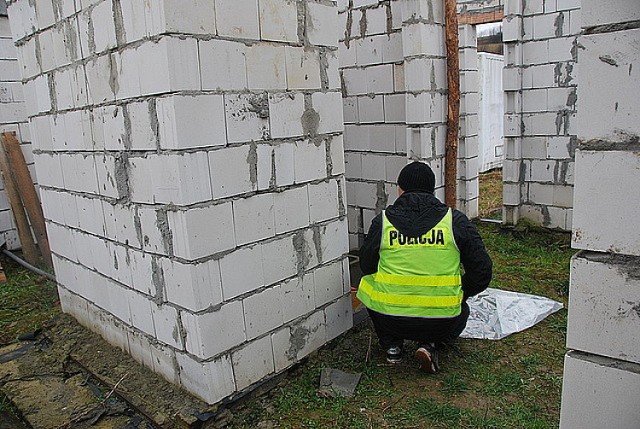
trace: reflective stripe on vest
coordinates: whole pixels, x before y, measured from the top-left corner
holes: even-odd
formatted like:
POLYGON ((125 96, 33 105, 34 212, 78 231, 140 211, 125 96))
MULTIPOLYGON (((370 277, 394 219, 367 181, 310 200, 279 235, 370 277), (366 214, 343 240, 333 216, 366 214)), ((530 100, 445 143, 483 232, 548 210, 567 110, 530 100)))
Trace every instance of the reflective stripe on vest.
POLYGON ((452 229, 452 212, 450 208, 447 213, 437 225, 421 237, 411 238, 402 235, 389 221, 383 211, 382 234, 378 272, 365 276, 361 280, 357 296, 368 308, 381 313, 392 315, 418 317, 434 317, 438 318, 455 317, 461 313, 462 292, 460 270, 460 255, 455 242, 452 229))

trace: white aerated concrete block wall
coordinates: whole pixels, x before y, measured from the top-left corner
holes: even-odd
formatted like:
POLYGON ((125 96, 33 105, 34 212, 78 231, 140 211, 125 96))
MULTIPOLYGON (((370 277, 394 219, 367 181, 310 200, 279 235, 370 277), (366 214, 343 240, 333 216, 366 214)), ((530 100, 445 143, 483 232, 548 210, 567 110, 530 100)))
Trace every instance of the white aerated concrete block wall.
POLYGON ((504 185, 504 222, 517 223, 520 218, 526 218, 547 227, 570 230, 572 225, 573 189, 573 175, 577 128, 577 88, 578 76, 576 67, 581 48, 576 39, 580 31, 581 11, 579 1, 544 0, 525 2, 510 0, 505 4, 505 17, 503 23, 503 39, 505 43, 505 67, 503 75, 503 85, 505 93, 505 161, 503 173, 504 185))
MULTIPOLYGON (((224 0, 128 2, 105 0, 74 2, 17 0, 9 5, 13 35, 19 49, 29 117, 34 135, 35 155, 63 309, 146 365, 210 404, 255 385, 288 367, 351 327, 347 258, 348 243, 341 94, 338 70, 337 9, 333 2, 274 0, 224 0)), ((385 70, 378 70, 375 86, 385 86, 385 70)))
MULTIPOLYGON (((25 66, 18 59, 18 55, 12 39, 8 16, 0 14, 0 132, 16 132, 17 138, 22 144, 22 149, 34 182, 37 183, 33 161, 31 134, 25 109, 25 95, 22 87, 20 69, 25 66)), ((8 249, 13 250, 21 247, 10 203, 4 190, 4 184, 0 179, 0 241, 6 244, 8 249)), ((36 58, 30 59, 35 64, 36 58)))
MULTIPOLYGON (((436 195, 442 199, 444 195, 444 154, 446 134, 446 58, 444 48, 444 24, 443 3, 439 0, 413 0, 375 1, 340 3, 339 26, 340 35, 339 56, 344 101, 345 150, 350 248, 357 249, 374 216, 394 201, 397 195, 396 184, 397 176, 402 167, 412 160, 420 160, 430 164, 436 175, 436 195)), ((477 196, 474 175, 466 176, 460 173, 459 207, 474 216, 474 200, 477 196)), ((468 153, 461 153, 461 164, 465 164, 469 158, 468 153)))
POLYGON ((613 12, 605 12, 599 1, 583 0, 582 34, 578 40, 580 48, 580 84, 578 94, 581 103, 578 118, 578 145, 576 153, 573 231, 573 247, 582 251, 572 260, 567 345, 570 350, 566 357, 562 401, 561 428, 598 428, 607 425, 623 428, 636 428, 640 420, 638 396, 640 392, 640 345, 637 334, 640 330, 640 221, 637 216, 640 160, 638 109, 637 69, 640 65, 639 30, 640 4, 623 0, 611 2, 608 6, 613 12))
POLYGON ((478 217, 479 181, 478 113, 479 109, 479 83, 478 60, 476 33, 476 27, 472 25, 461 25, 458 30, 459 37, 460 73, 460 120, 458 157, 459 161, 458 168, 457 198, 458 208, 471 218, 478 217))

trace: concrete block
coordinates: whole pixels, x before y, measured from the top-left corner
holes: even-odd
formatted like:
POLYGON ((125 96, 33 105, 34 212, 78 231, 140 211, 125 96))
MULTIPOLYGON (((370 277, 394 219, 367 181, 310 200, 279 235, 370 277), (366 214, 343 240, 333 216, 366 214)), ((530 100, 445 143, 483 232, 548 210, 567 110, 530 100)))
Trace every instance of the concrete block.
POLYGON ((262 244, 262 270, 264 274, 264 285, 271 285, 281 281, 294 275, 301 269, 303 258, 304 252, 309 249, 304 248, 305 242, 299 242, 300 235, 299 236, 279 238, 262 244))
POLYGON ((426 124, 441 123, 445 121, 445 108, 446 104, 444 95, 440 94, 432 94, 423 93, 419 94, 407 94, 407 123, 414 124, 426 124))
POLYGON ((324 305, 336 299, 344 294, 343 289, 343 284, 342 261, 338 261, 318 268, 314 271, 314 278, 315 290, 314 294, 315 298, 315 305, 319 307, 324 305))
POLYGON ((326 71, 327 75, 328 90, 335 90, 342 91, 342 83, 339 69, 339 65, 338 52, 334 50, 330 51, 324 51, 324 55, 326 58, 326 65, 320 66, 326 71))
POLYGON ((303 183, 308 181, 317 180, 326 177, 326 151, 324 141, 317 145, 309 140, 296 142, 294 151, 295 173, 295 183, 303 183))
POLYGON ((127 105, 128 120, 131 125, 131 133, 129 140, 132 150, 153 150, 157 149, 157 141, 155 133, 154 121, 157 121, 157 116, 152 119, 152 110, 153 102, 149 101, 131 103, 127 105))
POLYGON ((207 90, 239 90, 247 88, 247 75, 246 56, 247 48, 244 44, 236 42, 215 39, 206 41, 199 41, 198 46, 202 83, 202 89, 207 90))
POLYGON ((564 378, 562 396, 562 403, 560 419, 560 428, 565 429, 577 427, 592 429, 610 426, 615 421, 615 428, 626 429, 635 428, 640 420, 640 402, 638 394, 640 390, 640 367, 637 365, 591 355, 574 352, 569 352, 565 358, 564 378))
POLYGON ((612 251, 629 255, 640 256, 640 242, 636 205, 620 203, 635 201, 640 197, 639 177, 636 173, 640 167, 640 157, 637 152, 625 151, 601 151, 580 150, 576 152, 576 185, 574 192, 573 247, 579 249, 607 252, 612 251), (593 195, 600 195, 598 204, 593 204, 593 195), (616 207, 616 211, 607 210, 606 207, 616 207), (622 182, 626 186, 619 186, 622 182), (619 225, 626 225, 621 229, 619 225))
POLYGON ((637 120, 633 101, 640 95, 640 90, 636 84, 640 72, 635 64, 640 58, 640 51, 636 43, 640 33, 640 28, 626 31, 584 36, 579 40, 585 49, 580 52, 581 85, 578 94, 581 106, 598 106, 597 109, 582 109, 578 118, 579 139, 583 141, 600 140, 615 142, 628 142, 630 136, 640 134, 640 126, 637 120))
POLYGON ((346 47, 343 42, 339 44, 338 50, 339 68, 355 66, 357 64, 356 55, 356 47, 355 42, 350 43, 349 47, 346 47))
MULTIPOLYGON (((220 21, 215 18, 214 7, 215 0, 197 0, 186 3, 179 0, 163 0, 162 4, 163 14, 162 29, 159 31, 200 34, 216 34, 216 23, 220 21)), ((145 5, 145 7, 153 7, 153 5, 145 5)), ((148 14, 145 18, 149 19, 148 14)), ((153 23, 157 26, 159 24, 153 23)))
POLYGON ((387 33, 387 10, 388 6, 380 5, 379 7, 375 8, 368 9, 366 12, 366 35, 383 34, 387 33))
POLYGON ((529 191, 528 195, 529 195, 528 201, 535 204, 548 205, 553 205, 554 199, 554 185, 547 184, 532 183, 528 185, 529 191))
POLYGON ((151 352, 153 364, 153 370, 171 383, 178 385, 180 382, 180 374, 179 374, 177 361, 175 356, 175 352, 172 348, 163 346, 159 344, 151 343, 151 352))
POLYGON ((158 99, 156 104, 159 135, 160 139, 160 147, 164 149, 186 149, 200 147, 222 146, 226 145, 225 114, 225 107, 223 95, 211 95, 185 96, 176 96, 158 99))
POLYGON ((315 294, 314 289, 314 274, 302 274, 302 275, 289 280, 285 282, 281 285, 282 293, 282 313, 284 318, 284 322, 287 323, 303 315, 307 314, 316 308, 314 298, 315 294))
POLYGON ((271 138, 286 138, 304 135, 303 134, 302 116, 304 112, 304 94, 273 94, 269 95, 269 110, 270 132, 271 138))
MULTIPOLYGON (((366 77, 366 73, 359 69, 345 69, 342 71, 342 75, 347 94, 351 96, 356 95, 364 95, 369 92, 368 81, 366 77)), ((393 74, 391 68, 391 86, 393 89, 393 74)))
POLYGON ((295 144, 281 144, 276 146, 274 150, 275 162, 275 172, 276 186, 284 186, 293 184, 295 180, 295 170, 294 172, 295 164, 295 144))
POLYGON ((150 255, 146 253, 130 250, 129 251, 129 259, 127 259, 125 254, 125 263, 127 267, 131 272, 131 286, 136 290, 146 295, 153 296, 157 295, 158 291, 162 289, 161 285, 156 285, 156 283, 162 283, 154 275, 154 270, 157 270, 156 260, 150 255))
POLYGON ((309 210, 310 212, 309 198, 306 187, 300 187, 279 193, 273 194, 274 202, 275 228, 276 235, 305 227, 309 224, 309 210))
POLYGON ((241 94, 237 95, 224 95, 226 117, 227 137, 227 142, 232 143, 247 142, 257 140, 262 140, 269 137, 269 109, 268 99, 265 94, 241 94))
POLYGON ((160 341, 177 349, 184 349, 185 345, 182 337, 178 321, 179 315, 178 311, 174 307, 167 305, 157 305, 152 302, 152 311, 155 329, 155 337, 160 341))
POLYGON ((523 112, 540 112, 547 111, 547 89, 538 89, 536 90, 530 90, 522 92, 523 101, 522 102, 522 106, 523 112))
POLYGON ((347 253, 348 245, 348 229, 346 219, 344 219, 335 221, 324 226, 320 227, 320 246, 315 247, 319 262, 328 261, 341 257, 347 253))
POLYGON ((334 303, 330 305, 324 310, 325 314, 326 323, 327 341, 330 341, 352 328, 353 324, 353 315, 351 297, 352 296, 348 295, 344 296, 334 303))
POLYGON ((312 184, 308 185, 310 221, 313 223, 321 222, 339 216, 338 205, 338 183, 334 180, 327 182, 322 182, 318 184, 312 184))
POLYGON ((384 180, 385 176, 385 157, 375 154, 362 154, 362 174, 361 178, 365 179, 374 180, 384 180))
POLYGON ((384 100, 384 96, 379 95, 377 96, 366 96, 357 98, 359 117, 360 123, 381 123, 385 121, 384 100))
POLYGON ((210 179, 214 198, 222 198, 234 195, 242 194, 254 190, 257 185, 257 177, 254 177, 252 172, 254 168, 251 154, 253 150, 248 146, 239 146, 241 147, 227 148, 209 152, 210 179))
POLYGON ((324 4, 312 2, 306 2, 306 8, 307 16, 306 25, 307 37, 310 44, 320 46, 337 47, 337 37, 338 33, 337 22, 337 8, 333 5, 324 4))
POLYGON ((403 53, 405 57, 421 55, 426 55, 440 57, 444 57, 444 27, 440 25, 436 25, 418 23, 403 26, 402 36, 403 38, 403 53))
MULTIPOLYGON (((264 291, 248 297, 243 300, 245 322, 247 339, 252 340, 278 327, 283 325, 282 301, 283 293, 280 285, 264 290, 264 291)), ((270 337, 264 337, 268 340, 270 348, 270 337)))
POLYGON ((338 132, 343 132, 343 126, 342 97, 340 92, 331 92, 325 93, 317 92, 312 95, 312 101, 313 109, 317 112, 320 117, 317 132, 319 134, 338 132))
POLYGON ((391 95, 384 95, 384 122, 389 123, 403 123, 406 119, 406 100, 404 94, 395 94, 391 95))
POLYGON ((260 35, 262 40, 268 40, 294 43, 298 42, 297 25, 297 8, 295 3, 287 0, 259 0, 260 35))
POLYGON ((547 143, 547 156, 551 159, 564 159, 573 158, 575 155, 576 144, 575 140, 570 137, 550 137, 546 139, 547 143))
POLYGON ((344 122, 350 124, 359 122, 358 108, 357 97, 347 97, 343 99, 343 118, 344 122))
POLYGON ((148 335, 155 336, 155 330, 152 316, 151 303, 147 296, 135 293, 129 293, 128 298, 129 309, 131 316, 131 324, 148 335))
MULTIPOLYGON (((582 7, 582 27, 585 28, 601 25, 626 22, 640 19, 640 5, 636 2, 632 0, 623 0, 616 2, 616 8, 609 8, 604 4, 592 1, 584 1, 582 7)), ((580 7, 580 2, 577 6, 580 7)))
POLYGON ((237 389, 241 390, 255 383, 274 372, 274 357, 272 350, 271 338, 267 336, 252 342, 243 347, 232 354, 232 359, 237 389))
POLYGON ((246 198, 233 201, 233 208, 235 235, 237 245, 241 245, 275 236, 274 198, 273 194, 262 194, 246 198))
POLYGON ((571 287, 567 339, 567 348, 640 364, 640 350, 635 342, 633 333, 637 324, 637 313, 634 305, 640 297, 640 281, 634 273, 640 265, 640 259, 636 258, 588 252, 578 254, 572 259, 571 270, 571 287))
POLYGON ((576 41, 576 37, 567 37, 563 38, 557 38, 549 39, 548 56, 548 61, 551 62, 570 61, 574 58, 573 53, 574 45, 576 41))
POLYGON ((287 78, 287 72, 285 64, 285 47, 272 45, 256 44, 247 49, 246 54, 248 85, 249 89, 272 90, 286 88, 287 78))
POLYGON ((357 65, 362 66, 380 64, 384 62, 383 56, 384 46, 387 39, 385 36, 374 36, 352 41, 355 47, 357 61, 357 65))
POLYGON ((36 15, 38 27, 36 28, 42 29, 46 28, 52 25, 56 22, 54 11, 53 2, 45 1, 39 3, 35 5, 36 11, 36 15))
POLYGON ((326 329, 324 316, 324 312, 319 311, 302 320, 275 333, 271 336, 275 366, 275 371, 278 372, 290 366, 319 348, 326 342, 326 329))
POLYGON ((176 359, 180 369, 180 383, 185 389, 209 404, 213 404, 232 394, 236 390, 231 360, 227 354, 209 362, 200 362, 187 354, 176 352, 176 359))
POLYGON ((198 312, 214 306, 222 302, 222 294, 219 261, 215 260, 207 261, 200 264, 185 264, 167 259, 161 259, 161 267, 164 278, 165 292, 165 298, 171 303, 187 309, 193 312, 198 312))
POLYGON ((154 203, 172 203, 178 205, 186 205, 211 200, 211 187, 207 152, 195 152, 193 153, 153 155, 149 155, 145 158, 129 158, 128 181, 131 198, 133 202, 154 203))
POLYGON ((262 266, 262 249, 260 245, 249 247, 245 247, 223 257, 220 262, 223 294, 223 298, 227 300, 254 290, 264 286, 265 282, 262 266))
POLYGON ((343 137, 342 135, 336 136, 329 140, 326 140, 326 144, 329 145, 329 153, 331 160, 330 165, 327 167, 331 170, 328 172, 332 175, 340 175, 345 173, 344 150, 344 146, 343 137))
POLYGON ((260 27, 258 7, 258 0, 216 0, 215 6, 216 22, 218 35, 244 39, 260 39, 260 27))
POLYGON ((91 22, 93 26, 93 41, 91 42, 95 48, 94 52, 99 53, 107 49, 110 49, 116 47, 116 34, 113 16, 114 18, 114 13, 111 2, 104 1, 97 4, 91 11, 91 22))
POLYGON ((188 334, 186 340, 186 350, 191 353, 200 358, 207 359, 240 344, 245 341, 245 330, 242 304, 239 300, 224 305, 216 311, 197 315, 186 312, 181 312, 180 315, 184 328, 188 334), (216 335, 211 335, 212 332, 216 332, 216 335))
POLYGON ((175 255, 186 259, 193 260, 231 249, 235 247, 235 240, 233 226, 232 203, 226 203, 207 207, 190 209, 186 211, 172 211, 167 213, 168 224, 173 237, 173 247, 175 255))
MULTIPOLYGON (((307 50, 301 47, 295 47, 287 46, 285 49, 286 73, 286 88, 292 90, 321 89, 320 64, 319 53, 315 50, 307 50)), ((280 70, 282 79, 285 78, 284 70, 280 70)), ((264 67, 264 65, 260 64, 261 72, 264 67)), ((278 88, 285 88, 283 85, 278 88)), ((285 64, 281 62, 280 65, 285 64)))
POLYGON ((367 93, 381 94, 382 93, 390 93, 394 91, 393 65, 389 64, 390 65, 383 65, 370 67, 366 69, 367 87, 367 93))

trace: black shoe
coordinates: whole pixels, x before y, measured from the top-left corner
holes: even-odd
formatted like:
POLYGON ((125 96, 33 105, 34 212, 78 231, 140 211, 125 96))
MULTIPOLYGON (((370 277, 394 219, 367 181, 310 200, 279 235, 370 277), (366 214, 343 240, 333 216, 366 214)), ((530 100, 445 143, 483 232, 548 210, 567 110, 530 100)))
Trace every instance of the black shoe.
POLYGON ((396 364, 401 362, 402 360, 402 348, 398 346, 394 346, 389 348, 388 348, 386 352, 387 354, 387 362, 392 364, 396 364))
POLYGON ((438 354, 435 345, 431 344, 425 344, 418 348, 415 353, 415 357, 419 364, 419 369, 425 372, 432 374, 436 373, 439 368, 438 361, 438 354))

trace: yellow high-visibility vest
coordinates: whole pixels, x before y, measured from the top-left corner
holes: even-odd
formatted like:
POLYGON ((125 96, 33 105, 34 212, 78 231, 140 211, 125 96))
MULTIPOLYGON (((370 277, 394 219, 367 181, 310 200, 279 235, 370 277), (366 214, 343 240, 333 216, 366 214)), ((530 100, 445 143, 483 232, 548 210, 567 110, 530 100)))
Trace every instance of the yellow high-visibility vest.
POLYGON ((412 238, 403 235, 391 224, 383 211, 382 235, 377 273, 364 276, 361 280, 357 296, 366 307, 383 314, 416 317, 445 318, 458 316, 461 312, 461 305, 463 296, 461 284, 460 254, 454 239, 452 228, 452 212, 450 208, 441 221, 429 231, 420 237, 412 238))

